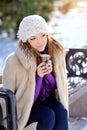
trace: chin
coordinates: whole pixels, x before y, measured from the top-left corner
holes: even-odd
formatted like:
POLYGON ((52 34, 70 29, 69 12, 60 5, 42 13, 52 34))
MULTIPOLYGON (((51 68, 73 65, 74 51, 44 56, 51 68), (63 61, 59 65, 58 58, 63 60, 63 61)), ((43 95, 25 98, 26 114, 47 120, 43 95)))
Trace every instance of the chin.
POLYGON ((42 52, 45 50, 43 49, 37 51, 42 52))
POLYGON ((43 52, 45 49, 45 47, 43 48, 38 49, 39 52, 43 52))

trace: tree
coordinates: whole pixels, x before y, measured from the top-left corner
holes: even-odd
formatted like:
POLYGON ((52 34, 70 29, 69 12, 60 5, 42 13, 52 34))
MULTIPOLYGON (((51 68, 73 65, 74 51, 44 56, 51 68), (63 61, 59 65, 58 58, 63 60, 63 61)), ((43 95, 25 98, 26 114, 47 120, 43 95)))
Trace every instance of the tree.
POLYGON ((54 0, 3 0, 1 1, 0 2, 0 33, 3 30, 7 30, 9 33, 9 29, 12 29, 10 28, 14 29, 15 33, 16 33, 20 22, 24 16, 30 15, 33 14, 37 14, 41 15, 48 20, 49 13, 53 10, 53 4, 54 0))

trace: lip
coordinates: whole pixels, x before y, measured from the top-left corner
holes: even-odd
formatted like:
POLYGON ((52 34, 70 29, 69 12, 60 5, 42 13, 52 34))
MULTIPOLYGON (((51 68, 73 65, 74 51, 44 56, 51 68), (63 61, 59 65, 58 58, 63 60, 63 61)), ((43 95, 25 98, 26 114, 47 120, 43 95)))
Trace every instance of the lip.
POLYGON ((37 50, 41 51, 39 52, 43 51, 45 47, 43 46, 45 45, 39 45, 41 46, 37 46, 37 50))
POLYGON ((36 47, 41 48, 45 46, 43 45, 40 45, 36 47))

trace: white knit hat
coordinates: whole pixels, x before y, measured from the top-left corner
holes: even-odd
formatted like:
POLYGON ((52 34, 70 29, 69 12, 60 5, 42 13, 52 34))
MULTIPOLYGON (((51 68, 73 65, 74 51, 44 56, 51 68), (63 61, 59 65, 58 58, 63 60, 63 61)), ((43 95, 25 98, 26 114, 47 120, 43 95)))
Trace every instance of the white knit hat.
POLYGON ((35 35, 39 33, 44 33, 49 34, 48 24, 47 23, 43 17, 38 15, 29 15, 31 16, 24 17, 19 26, 19 29, 17 34, 18 38, 24 42, 26 42, 30 37, 35 35))

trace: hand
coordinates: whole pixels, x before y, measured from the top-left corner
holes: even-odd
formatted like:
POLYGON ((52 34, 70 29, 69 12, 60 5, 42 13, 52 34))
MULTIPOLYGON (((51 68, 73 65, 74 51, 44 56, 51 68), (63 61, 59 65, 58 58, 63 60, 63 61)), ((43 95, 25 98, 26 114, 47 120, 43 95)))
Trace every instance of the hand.
POLYGON ((49 61, 45 63, 45 62, 40 63, 37 67, 37 73, 40 77, 44 77, 47 73, 48 74, 52 72, 52 63, 50 59, 49 61))

